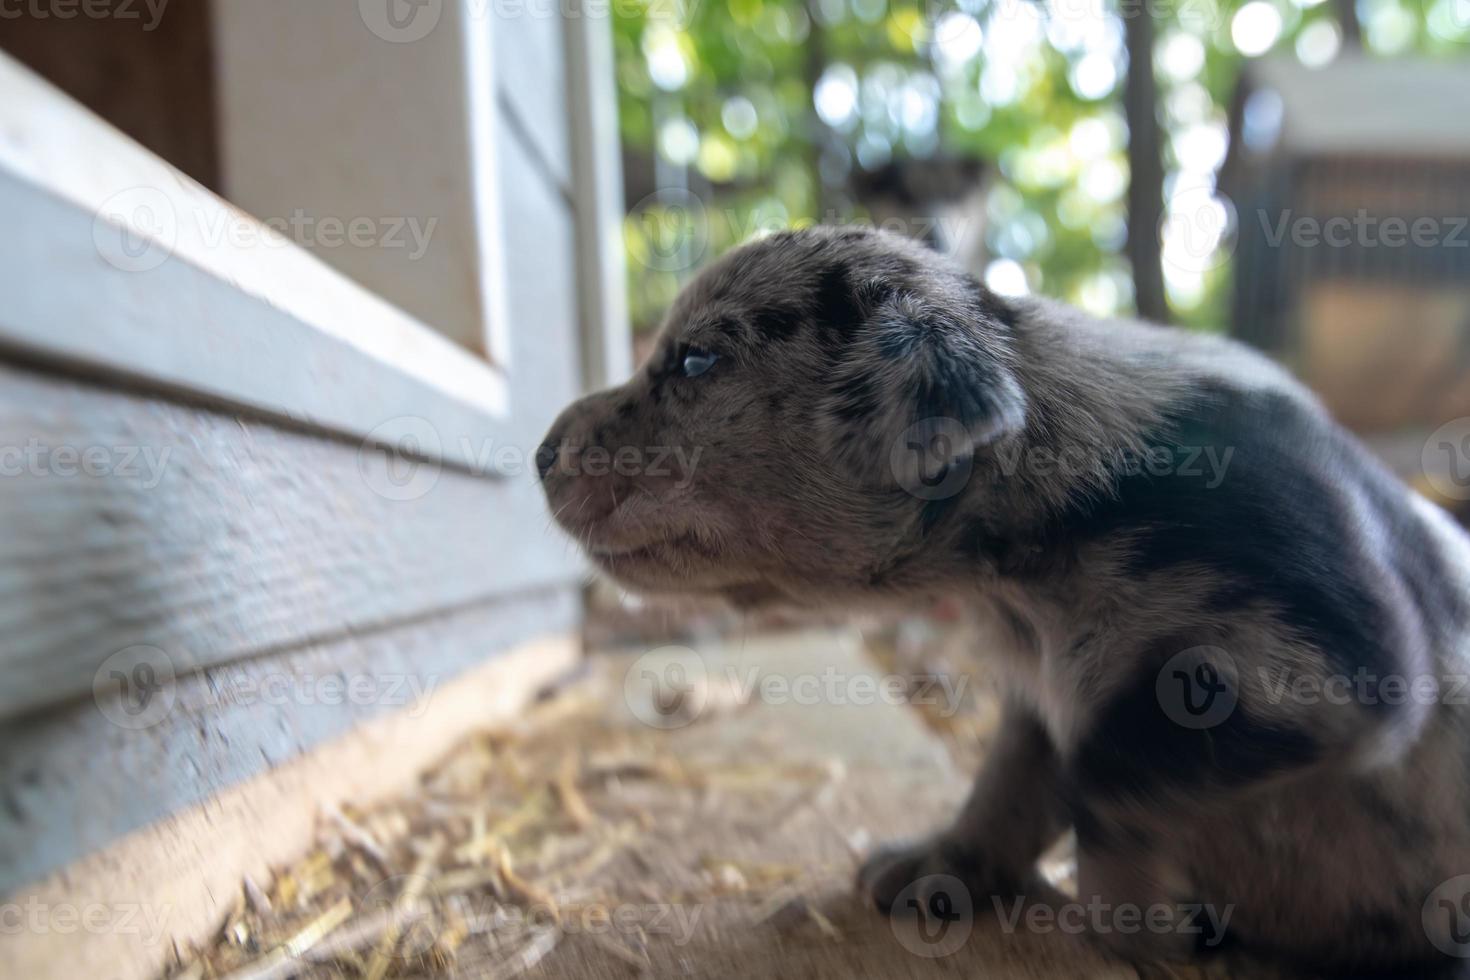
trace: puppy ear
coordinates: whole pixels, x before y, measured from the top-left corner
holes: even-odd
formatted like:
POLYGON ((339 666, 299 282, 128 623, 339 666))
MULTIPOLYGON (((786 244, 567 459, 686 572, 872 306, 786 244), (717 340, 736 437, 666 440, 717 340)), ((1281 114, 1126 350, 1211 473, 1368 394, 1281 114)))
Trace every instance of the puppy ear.
POLYGON ((934 303, 908 293, 893 293, 877 299, 841 361, 821 411, 832 440, 830 448, 856 479, 869 486, 898 486, 924 499, 941 499, 963 490, 975 453, 1025 428, 1028 399, 1010 366, 1004 326, 988 318, 979 305, 934 303))

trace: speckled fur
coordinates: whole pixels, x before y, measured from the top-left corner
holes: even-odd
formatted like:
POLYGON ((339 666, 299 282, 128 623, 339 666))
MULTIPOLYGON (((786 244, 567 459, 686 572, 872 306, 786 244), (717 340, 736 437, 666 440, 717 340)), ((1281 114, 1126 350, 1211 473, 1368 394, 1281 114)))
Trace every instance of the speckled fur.
MULTIPOLYGON (((928 841, 875 854, 859 881, 880 907, 927 874, 957 874, 976 895, 1051 897, 1033 875, 1035 858, 1068 827, 1077 829, 1081 894, 1115 902, 1198 902, 1229 909, 1232 940, 1321 969, 1413 969, 1441 962, 1420 915, 1436 885, 1470 870, 1470 709, 1451 696, 1388 704, 1382 696, 1319 704, 1281 693, 1277 679, 1312 684, 1343 675, 1452 679, 1466 675, 1470 547, 1458 527, 1391 478, 1286 373, 1236 343, 1129 322, 1096 320, 1051 302, 999 299, 923 246, 877 232, 824 228, 767 237, 732 252, 701 273, 676 301, 654 355, 629 383, 569 406, 543 446, 546 491, 559 519, 609 574, 646 593, 717 593, 742 606, 912 607, 955 596, 995 622, 1008 685, 1005 731, 956 823, 928 841), (1159 672, 1182 650, 1223 650, 1234 668, 1230 719, 1200 731, 1178 724, 1164 706, 1159 672), (685 475, 632 471, 593 476, 568 463, 589 447, 675 448, 698 463, 685 475), (1123 463, 1160 446, 1173 455, 1169 472, 1141 474, 1123 463), (721 355, 708 374, 686 379, 679 366, 690 347, 721 355), (1217 466, 1201 478, 1185 471, 1184 456, 1209 448, 1217 466), (923 487, 954 472, 963 475, 953 493, 927 499, 923 487)), ((1198 937, 1099 935, 1138 956, 1188 956, 1198 937)), ((1429 929, 1446 935, 1455 911, 1431 909, 1429 929)))

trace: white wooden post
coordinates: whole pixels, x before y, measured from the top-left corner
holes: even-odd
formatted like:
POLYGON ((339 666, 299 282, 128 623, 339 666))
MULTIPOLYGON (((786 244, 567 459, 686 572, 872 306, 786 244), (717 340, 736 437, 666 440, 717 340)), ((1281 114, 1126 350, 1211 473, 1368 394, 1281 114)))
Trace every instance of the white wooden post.
POLYGON ((586 0, 574 0, 572 15, 566 27, 568 87, 571 127, 573 174, 573 199, 577 230, 580 289, 579 295, 584 341, 584 375, 587 387, 593 389, 620 382, 631 372, 632 349, 627 304, 622 228, 624 208, 616 98, 612 80, 615 76, 611 26, 606 16, 592 17, 586 0))

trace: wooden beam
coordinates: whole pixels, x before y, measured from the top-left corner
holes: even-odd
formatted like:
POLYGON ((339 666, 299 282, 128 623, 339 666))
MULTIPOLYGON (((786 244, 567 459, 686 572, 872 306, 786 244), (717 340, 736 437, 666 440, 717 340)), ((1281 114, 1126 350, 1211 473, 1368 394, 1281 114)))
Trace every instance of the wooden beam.
POLYGON ((465 467, 473 465, 473 446, 504 437, 508 390, 502 373, 327 266, 268 227, 220 200, 5 56, 0 57, 0 206, 13 232, 0 240, 0 344, 36 357, 107 373, 253 410, 325 431, 396 447, 425 425, 434 431, 436 447, 419 445, 426 455, 465 467))
MULTIPOLYGON (((573 635, 558 634, 527 642, 437 691, 431 713, 400 712, 365 725, 340 738, 121 839, 110 846, 0 898, 0 905, 15 904, 21 910, 43 908, 41 926, 5 936, 7 972, 34 980, 72 980, 77 977, 141 980, 160 975, 175 945, 201 944, 218 928, 237 900, 244 874, 268 885, 274 869, 302 855, 312 843, 319 812, 347 801, 361 805, 414 787, 418 773, 470 732, 508 720, 542 687, 573 666, 579 650, 573 635), (89 909, 118 927, 84 931, 63 917, 89 909)), ((90 804, 101 809, 122 801, 97 798, 90 804)), ((130 790, 148 792, 140 783, 130 790)))
POLYGON ((577 260, 585 385, 590 391, 623 381, 632 371, 632 346, 626 292, 623 237, 624 208, 616 98, 610 81, 615 75, 611 29, 608 18, 592 16, 585 0, 574 0, 576 7, 565 22, 572 136, 573 198, 577 232, 577 260))
POLYGON ((177 674, 323 638, 368 630, 483 600, 504 591, 575 582, 582 572, 573 549, 551 528, 533 468, 534 443, 481 446, 500 467, 517 470, 514 479, 489 480, 378 450, 282 429, 267 421, 239 418, 0 365, 0 526, 6 527, 7 545, 0 567, 0 663, 9 679, 0 688, 0 716, 92 691, 93 675, 109 655, 139 643, 163 649, 177 674))

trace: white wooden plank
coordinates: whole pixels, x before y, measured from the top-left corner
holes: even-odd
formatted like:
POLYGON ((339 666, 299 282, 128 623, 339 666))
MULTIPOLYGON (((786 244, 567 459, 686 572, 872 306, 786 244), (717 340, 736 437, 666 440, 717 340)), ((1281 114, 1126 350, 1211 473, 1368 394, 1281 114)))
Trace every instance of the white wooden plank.
POLYGON ((425 5, 349 0, 217 0, 214 10, 225 196, 256 215, 281 219, 299 213, 318 219, 402 222, 430 233, 417 250, 384 246, 314 248, 320 257, 461 345, 505 365, 507 327, 499 311, 501 223, 495 198, 495 148, 487 136, 494 129, 493 43, 479 0, 445 0, 425 5))
POLYGON ((1463 116, 1465 93, 1470 87, 1470 65, 1462 59, 1413 60, 1380 58, 1346 51, 1327 66, 1309 67, 1290 57, 1252 59, 1244 65, 1244 80, 1254 90, 1269 90, 1283 101, 1280 134, 1285 146, 1299 155, 1381 157, 1386 154, 1462 162, 1470 149, 1470 129, 1446 122, 1463 116))
POLYGON ((8 681, 0 687, 0 716, 90 691, 94 673, 110 654, 139 643, 162 648, 178 674, 327 636, 371 629, 481 601, 506 591, 577 580, 581 566, 568 542, 552 529, 534 473, 535 438, 472 447, 487 458, 501 452, 501 469, 517 474, 502 480, 480 479, 451 468, 397 458, 371 445, 358 448, 273 426, 0 367, 0 525, 6 528, 7 546, 0 562, 0 662, 8 681))
POLYGON ((615 76, 611 24, 607 17, 593 16, 587 0, 576 0, 566 24, 568 85, 572 135, 573 199, 576 219, 579 290, 584 379, 589 390, 623 382, 632 371, 632 343, 626 293, 623 238, 624 205, 619 132, 615 91, 608 81, 615 76))
POLYGON ((205 191, 9 59, 0 57, 0 207, 12 231, 0 243, 0 342, 40 355, 100 368, 251 408, 343 434, 395 444, 405 435, 401 422, 380 428, 385 421, 408 415, 427 420, 439 434, 445 458, 466 465, 458 447, 500 436, 508 396, 502 374, 205 191))
POLYGON ((571 400, 570 396, 549 402, 545 395, 521 397, 521 385, 535 378, 543 385, 541 391, 581 392, 584 381, 578 356, 583 344, 579 328, 579 297, 584 285, 579 279, 577 230, 572 215, 556 191, 539 177, 536 162, 519 142, 509 138, 502 118, 501 177, 503 181, 507 235, 508 311, 518 330, 512 340, 517 349, 515 369, 511 373, 517 407, 516 423, 528 416, 527 434, 544 434, 557 413, 571 400))
MULTIPOLYGON (((565 191, 573 181, 568 74, 572 67, 568 64, 564 35, 578 29, 566 5, 535 2, 517 3, 494 3, 487 0, 471 0, 484 14, 485 26, 494 39, 496 60, 496 84, 506 104, 530 139, 534 155, 543 162, 542 177, 565 191)), ((603 6, 596 16, 606 26, 608 8, 603 6)), ((606 90, 612 90, 612 73, 601 79, 606 90)))
MULTIPOLYGON (((540 622, 500 616, 497 608, 462 613, 437 628, 346 642, 258 668, 296 678, 322 661, 343 672, 384 670, 378 660, 400 659, 391 669, 415 669, 420 657, 432 658, 445 646, 475 649, 512 644, 490 660, 436 686, 427 706, 377 712, 369 716, 320 706, 290 715, 267 707, 211 704, 214 694, 201 679, 178 685, 172 724, 124 738, 85 707, 47 719, 21 734, 30 759, 13 750, 3 758, 30 765, 4 774, 12 806, 0 811, 0 892, 7 902, 116 908, 130 902, 154 914, 151 925, 167 933, 159 943, 149 927, 78 935, 38 929, 4 937, 7 974, 37 980, 89 977, 130 980, 161 976, 173 947, 204 944, 233 908, 244 874, 265 885, 276 869, 298 858, 312 844, 323 808, 364 804, 413 789, 420 773, 472 731, 508 721, 539 689, 573 665, 579 647, 573 634, 552 632, 553 618, 540 622), (359 722, 351 730, 289 759, 256 751, 277 725, 293 733, 316 715, 359 722), (131 818, 184 798, 196 800, 119 838, 107 838, 120 811, 131 818), (220 785, 243 766, 255 773, 249 780, 220 785), (514 638, 529 625, 538 630, 529 642, 514 638), (40 878, 29 871, 44 864, 57 867, 40 878), (68 854, 63 867, 50 859, 68 854)), ((531 600, 527 609, 548 613, 545 601, 531 600)))

